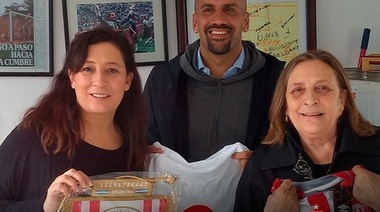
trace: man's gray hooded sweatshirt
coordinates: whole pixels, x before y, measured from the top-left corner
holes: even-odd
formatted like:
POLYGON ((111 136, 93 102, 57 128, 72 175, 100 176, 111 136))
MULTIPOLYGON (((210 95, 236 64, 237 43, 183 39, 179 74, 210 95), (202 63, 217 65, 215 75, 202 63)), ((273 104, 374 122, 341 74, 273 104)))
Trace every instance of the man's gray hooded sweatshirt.
POLYGON ((252 150, 257 147, 269 128, 268 111, 274 88, 284 63, 271 56, 256 49, 253 43, 243 40, 245 59, 240 73, 225 79, 219 79, 200 73, 197 69, 197 51, 199 47, 199 40, 188 46, 186 52, 167 63, 157 66, 153 69, 147 81, 144 92, 147 104, 149 120, 148 139, 151 143, 156 141, 178 152, 190 162, 204 159, 215 153, 226 145, 241 142, 252 150))

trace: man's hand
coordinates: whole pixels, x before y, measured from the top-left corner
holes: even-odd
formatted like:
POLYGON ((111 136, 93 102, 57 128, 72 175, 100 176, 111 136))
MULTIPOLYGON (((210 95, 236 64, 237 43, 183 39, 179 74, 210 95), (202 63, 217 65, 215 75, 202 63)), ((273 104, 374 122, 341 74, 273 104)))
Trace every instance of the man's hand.
POLYGON ((353 188, 353 195, 357 200, 366 205, 373 208, 376 211, 380 211, 380 201, 379 203, 380 195, 380 175, 378 175, 370 171, 359 165, 355 165, 352 169, 355 175, 355 178, 353 188))
POLYGON ((160 148, 152 145, 149 145, 148 148, 148 152, 151 153, 157 153, 162 154, 163 152, 164 151, 160 148))
POLYGON ((242 169, 244 169, 245 165, 246 165, 247 161, 250 157, 252 155, 252 151, 243 151, 241 152, 236 152, 231 156, 234 160, 235 159, 239 160, 239 163, 242 169))
POLYGON ((287 179, 282 182, 281 186, 274 191, 268 198, 264 209, 264 212, 285 212, 283 211, 292 212, 298 212, 299 210, 298 196, 296 187, 292 185, 292 181, 289 179, 287 179))

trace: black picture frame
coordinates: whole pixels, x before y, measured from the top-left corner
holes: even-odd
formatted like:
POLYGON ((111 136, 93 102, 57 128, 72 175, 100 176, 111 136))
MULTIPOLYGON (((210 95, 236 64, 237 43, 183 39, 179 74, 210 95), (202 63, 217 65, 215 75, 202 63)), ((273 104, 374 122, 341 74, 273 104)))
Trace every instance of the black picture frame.
POLYGON ((154 65, 168 61, 166 9, 165 0, 62 0, 64 20, 65 42, 67 47, 77 32, 89 30, 100 24, 106 24, 111 27, 123 30, 135 49, 135 57, 137 66, 145 66, 154 65))
MULTIPOLYGON (((192 10, 189 10, 186 6, 188 2, 187 0, 177 0, 176 3, 177 14, 176 12, 177 20, 177 26, 178 30, 177 34, 178 48, 178 52, 184 52, 189 42, 188 25, 191 20, 191 13, 188 12, 192 10)), ((317 49, 316 32, 316 0, 304 0, 306 7, 306 30, 307 50, 317 49)), ((266 2, 264 1, 258 1, 261 2, 266 2)))
POLYGON ((2 4, 0 10, 0 76, 54 76, 53 65, 53 21, 52 17, 53 11, 53 0, 34 0, 32 1, 26 1, 22 3, 12 3, 8 5, 2 4))

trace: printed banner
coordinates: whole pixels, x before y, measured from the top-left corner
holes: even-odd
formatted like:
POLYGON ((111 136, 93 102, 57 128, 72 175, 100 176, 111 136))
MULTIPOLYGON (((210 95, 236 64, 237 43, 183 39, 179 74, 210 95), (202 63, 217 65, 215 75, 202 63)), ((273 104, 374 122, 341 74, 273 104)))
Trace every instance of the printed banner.
POLYGON ((127 212, 166 212, 167 207, 167 203, 165 199, 151 199, 149 200, 139 200, 117 201, 103 201, 99 200, 91 201, 77 201, 73 203, 72 211, 75 212, 122 212, 120 211, 127 212))

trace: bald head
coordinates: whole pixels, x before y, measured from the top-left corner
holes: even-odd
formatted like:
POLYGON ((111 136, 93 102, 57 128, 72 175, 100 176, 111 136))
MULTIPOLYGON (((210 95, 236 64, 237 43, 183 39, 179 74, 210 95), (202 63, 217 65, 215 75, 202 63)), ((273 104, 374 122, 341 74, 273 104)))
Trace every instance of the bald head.
POLYGON ((233 4, 240 5, 243 10, 246 11, 247 11, 247 0, 195 0, 194 3, 194 11, 196 11, 202 7, 202 5, 210 5, 218 3, 223 4, 233 4))

